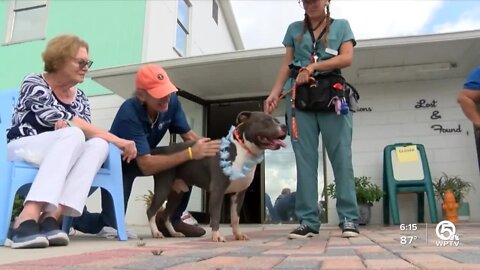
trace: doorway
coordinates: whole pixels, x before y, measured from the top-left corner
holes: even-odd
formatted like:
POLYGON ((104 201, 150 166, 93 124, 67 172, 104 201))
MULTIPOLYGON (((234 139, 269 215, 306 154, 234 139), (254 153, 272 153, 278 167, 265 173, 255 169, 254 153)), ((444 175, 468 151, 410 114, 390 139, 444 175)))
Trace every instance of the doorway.
MULTIPOLYGON (((263 99, 255 99, 251 100, 243 100, 223 102, 217 102, 207 105, 207 137, 214 139, 219 139, 225 136, 232 125, 235 125, 237 114, 243 111, 259 111, 263 110, 263 99)), ((252 184, 247 189, 242 209, 240 213, 240 223, 262 223, 262 213, 261 209, 265 206, 262 202, 263 195, 262 178, 261 174, 263 163, 257 166, 252 184)), ((220 222, 223 223, 230 223, 230 202, 229 195, 225 195, 220 222)), ((206 208, 208 213, 208 201, 209 195, 207 192, 206 208)))

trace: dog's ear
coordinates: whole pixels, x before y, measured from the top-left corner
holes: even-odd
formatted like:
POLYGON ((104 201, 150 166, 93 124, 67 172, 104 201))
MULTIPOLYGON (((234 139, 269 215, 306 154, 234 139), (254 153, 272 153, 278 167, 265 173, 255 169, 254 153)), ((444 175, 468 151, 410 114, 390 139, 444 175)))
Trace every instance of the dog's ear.
POLYGON ((244 111, 240 112, 237 116, 236 123, 237 125, 244 122, 245 121, 249 118, 250 118, 251 114, 251 112, 247 111, 244 111))

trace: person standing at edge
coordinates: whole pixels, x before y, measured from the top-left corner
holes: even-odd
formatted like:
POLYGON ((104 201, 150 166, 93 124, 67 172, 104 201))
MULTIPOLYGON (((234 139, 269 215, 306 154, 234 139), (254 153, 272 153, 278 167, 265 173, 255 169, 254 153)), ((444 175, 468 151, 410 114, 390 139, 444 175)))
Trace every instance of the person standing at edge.
MULTIPOLYGON (((295 212, 301 225, 289 234, 288 238, 305 238, 317 235, 320 227, 318 205, 318 150, 320 133, 332 166, 337 187, 336 192, 337 201, 336 205, 342 231, 342 237, 353 237, 359 234, 358 221, 359 216, 355 190, 351 148, 352 138, 352 113, 338 115, 334 112, 316 112, 296 110, 296 124, 299 136, 298 140, 291 139, 296 159, 297 171, 297 193, 295 207, 295 212)), ((306 83, 318 72, 335 71, 350 66, 353 58, 353 48, 356 42, 347 20, 330 18, 329 0, 300 0, 299 4, 306 10, 304 20, 295 22, 289 25, 283 43, 286 48, 285 56, 270 94, 265 101, 265 112, 270 113, 278 106, 279 97, 283 89, 290 89, 295 83, 299 85, 306 83)), ((287 101, 286 106, 287 123, 292 123, 292 112, 291 105, 287 101)), ((292 134, 292 125, 289 125, 290 134, 292 134)), ((290 100, 291 94, 286 99, 290 100)))
POLYGON ((471 72, 465 80, 464 82, 463 89, 457 96, 457 101, 459 104, 466 117, 473 123, 476 128, 480 127, 480 114, 477 108, 477 105, 480 104, 480 65, 473 70, 471 72))
MULTIPOLYGON (((220 141, 200 137, 189 127, 183 110, 176 94, 177 89, 170 81, 168 75, 162 67, 149 64, 140 68, 136 75, 136 87, 135 96, 125 101, 118 110, 111 127, 111 132, 122 138, 135 141, 138 155, 131 163, 122 163, 124 189, 125 211, 127 207, 134 181, 138 176, 150 176, 161 171, 171 168, 192 159, 199 159, 216 155, 220 148, 220 141), (190 148, 183 151, 167 155, 151 155, 165 134, 167 130, 172 134, 179 134, 184 141, 196 140, 195 144, 190 148)), ((83 216, 74 220, 74 228, 85 233, 98 233, 106 226, 116 228, 112 199, 107 192, 102 191, 102 213, 90 213, 85 210, 83 216)), ((188 237, 198 237, 205 234, 205 230, 201 227, 188 224, 182 221, 181 217, 187 206, 191 192, 191 188, 184 195, 181 203, 172 217, 171 222, 175 230, 182 233, 188 237)), ((157 214, 157 225, 164 236, 170 236, 163 224, 158 218, 157 214)))

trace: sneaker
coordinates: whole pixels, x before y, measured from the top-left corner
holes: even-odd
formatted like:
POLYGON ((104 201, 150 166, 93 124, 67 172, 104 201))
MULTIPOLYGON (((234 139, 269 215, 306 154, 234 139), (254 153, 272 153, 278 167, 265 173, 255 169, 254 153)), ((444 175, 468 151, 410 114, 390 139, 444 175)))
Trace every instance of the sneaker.
POLYGON ((99 237, 110 239, 113 239, 117 237, 117 232, 115 228, 104 226, 101 231, 96 234, 99 237))
POLYGON ((342 230, 342 234, 341 237, 345 238, 356 237, 360 234, 359 233, 358 225, 351 221, 347 221, 345 217, 345 221, 341 225, 342 230))
POLYGON ((72 227, 70 227, 68 235, 70 236, 74 236, 76 233, 77 232, 76 229, 75 229, 72 227))
POLYGON ((40 232, 45 235, 45 236, 48 240, 49 244, 49 246, 65 246, 69 244, 69 239, 68 234, 63 231, 60 226, 56 219, 52 217, 47 217, 39 224, 40 228, 40 232))
POLYGON ((290 233, 288 236, 289 239, 303 239, 307 238, 312 237, 319 234, 319 232, 312 229, 306 225, 304 224, 302 224, 290 233))
MULTIPOLYGON (((172 225, 175 231, 181 233, 185 235, 185 237, 198 237, 203 236, 206 232, 204 229, 196 225, 191 225, 186 223, 182 221, 179 222, 172 225)), ((157 214, 156 217, 156 223, 157 227, 164 237, 172 237, 169 232, 165 226, 163 219, 162 220, 161 215, 157 214)))
POLYGON ((198 225, 198 221, 187 211, 184 211, 181 217, 181 220, 186 223, 190 225, 198 225))
MULTIPOLYGON (((102 228, 102 230, 98 233, 96 234, 97 236, 109 239, 113 239, 118 237, 118 234, 116 228, 106 226, 102 228)), ((127 228, 126 231, 127 237, 130 239, 137 239, 138 237, 138 235, 132 230, 127 228)))
POLYGON ((134 230, 132 229, 127 228, 125 229, 126 231, 127 237, 130 239, 137 239, 138 237, 138 236, 134 230))
POLYGON ((10 247, 14 249, 27 248, 43 248, 48 247, 49 243, 48 239, 44 235, 40 233, 40 229, 38 224, 35 220, 31 219, 32 220, 27 220, 21 223, 17 229, 10 228, 7 239, 3 245, 10 247))

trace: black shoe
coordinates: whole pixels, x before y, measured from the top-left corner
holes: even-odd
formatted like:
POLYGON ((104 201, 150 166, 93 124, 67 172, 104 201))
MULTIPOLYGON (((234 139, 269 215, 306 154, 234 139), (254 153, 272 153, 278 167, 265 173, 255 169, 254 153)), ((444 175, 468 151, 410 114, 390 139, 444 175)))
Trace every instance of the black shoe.
POLYGON ((199 226, 195 225, 191 225, 182 221, 177 222, 179 223, 172 224, 173 227, 176 232, 180 232, 181 233, 186 237, 199 237, 203 236, 206 232, 204 229, 199 226))
POLYGON ((9 234, 4 244, 5 246, 9 246, 14 249, 27 248, 44 248, 49 246, 49 243, 47 239, 44 235, 40 233, 39 225, 35 220, 31 219, 32 220, 27 220, 21 223, 17 229, 10 228, 9 234))
POLYGON ((356 237, 360 234, 359 233, 358 225, 351 221, 347 221, 346 218, 342 225, 340 225, 342 229, 342 233, 341 237, 345 238, 356 237))
POLYGON ((46 217, 40 224, 40 231, 47 239, 49 243, 49 246, 65 246, 69 244, 69 238, 67 234, 62 230, 61 230, 60 226, 55 218, 51 217, 46 217))
POLYGON ((291 232, 288 236, 289 239, 302 239, 312 237, 319 234, 319 232, 312 229, 306 225, 303 224, 291 232))

